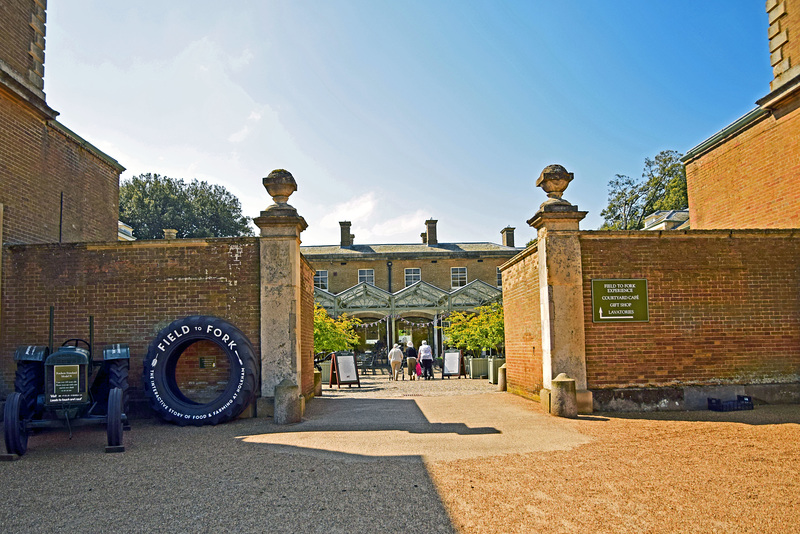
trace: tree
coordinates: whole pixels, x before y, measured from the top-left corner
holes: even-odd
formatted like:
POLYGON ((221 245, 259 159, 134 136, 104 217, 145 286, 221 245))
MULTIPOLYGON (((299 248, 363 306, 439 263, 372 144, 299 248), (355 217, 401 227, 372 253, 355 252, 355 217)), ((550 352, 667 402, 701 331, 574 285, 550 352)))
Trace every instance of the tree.
POLYGON ((146 173, 125 181, 120 186, 120 219, 132 227, 134 236, 140 239, 154 239, 163 238, 163 229, 176 229, 180 238, 199 237, 228 237, 254 235, 249 223, 251 219, 242 215, 240 201, 223 186, 210 184, 204 181, 193 180, 187 183, 182 179, 176 179, 156 174, 146 173))
POLYGON ((494 303, 489 305, 476 308, 476 313, 454 312, 449 317, 450 326, 444 328, 444 332, 447 337, 447 341, 457 347, 475 351, 483 349, 494 349, 499 352, 504 342, 504 314, 502 304, 494 303))
POLYGON ((350 349, 359 343, 359 337, 354 329, 356 325, 361 324, 361 320, 343 314, 336 319, 331 318, 328 314, 326 310, 317 304, 315 304, 314 313, 314 343, 316 352, 331 352, 350 349))
POLYGON ((641 180, 635 180, 627 176, 618 174, 609 183, 608 205, 601 213, 605 220, 601 228, 607 230, 637 230, 643 228, 643 221, 646 216, 658 210, 679 210, 688 208, 688 201, 685 168, 680 161, 681 154, 672 150, 665 150, 656 155, 654 159, 646 158, 641 180))

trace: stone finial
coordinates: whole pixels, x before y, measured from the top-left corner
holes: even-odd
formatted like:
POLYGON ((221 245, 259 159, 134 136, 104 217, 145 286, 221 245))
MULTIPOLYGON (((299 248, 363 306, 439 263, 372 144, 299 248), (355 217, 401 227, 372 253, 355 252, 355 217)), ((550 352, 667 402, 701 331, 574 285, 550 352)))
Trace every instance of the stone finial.
MULTIPOLYGON (((544 168, 536 182, 536 186, 540 187, 547 193, 548 199, 542 203, 534 217, 528 220, 528 224, 538 229, 542 225, 545 218, 562 221, 557 224, 561 229, 568 229, 561 224, 570 218, 575 224, 574 230, 578 230, 577 222, 583 219, 587 212, 580 212, 577 207, 561 197, 569 184, 574 179, 574 174, 567 171, 562 165, 552 164, 544 168)), ((567 224, 572 227, 572 222, 567 224)))
POLYGON ((297 191, 297 183, 289 171, 278 169, 272 171, 267 177, 263 178, 262 182, 267 191, 273 199, 274 203, 261 212, 260 216, 254 219, 254 223, 260 228, 262 236, 273 235, 273 231, 268 228, 289 227, 296 228, 292 231, 297 235, 307 228, 307 224, 294 207, 288 204, 288 200, 292 193, 297 191))
POLYGON ((272 171, 267 177, 263 178, 263 184, 272 198, 276 205, 282 206, 287 205, 289 196, 297 190, 297 184, 290 172, 282 169, 278 169, 272 171))
POLYGON ((552 204, 558 204, 571 205, 569 202, 561 198, 567 187, 574 177, 574 173, 569 173, 563 166, 556 164, 546 166, 536 181, 536 186, 541 188, 547 193, 549 200, 545 203, 552 204))

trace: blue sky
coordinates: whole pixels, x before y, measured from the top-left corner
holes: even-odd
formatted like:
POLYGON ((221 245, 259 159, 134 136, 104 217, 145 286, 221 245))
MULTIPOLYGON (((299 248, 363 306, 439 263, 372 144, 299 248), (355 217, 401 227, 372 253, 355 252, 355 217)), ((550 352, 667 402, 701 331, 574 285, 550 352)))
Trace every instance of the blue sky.
POLYGON ((547 196, 533 184, 544 166, 559 162, 576 176, 563 197, 589 213, 581 228, 599 228, 609 180, 617 173, 640 177, 644 160, 665 149, 688 150, 754 107, 754 101, 768 93, 771 76, 767 39, 767 18, 762 0, 393 1, 290 0, 225 2, 198 0, 116 2, 75 0, 48 4, 45 92, 62 122, 127 167, 123 177, 149 172, 187 179, 197 178, 224 185, 241 199, 245 214, 255 216, 271 202, 260 180, 276 167, 291 171, 299 185, 290 201, 310 224, 301 237, 306 245, 338 243, 339 220, 351 220, 356 243, 417 243, 426 218, 436 218, 440 241, 500 241, 500 229, 514 225, 519 245, 536 235, 526 223, 547 196))

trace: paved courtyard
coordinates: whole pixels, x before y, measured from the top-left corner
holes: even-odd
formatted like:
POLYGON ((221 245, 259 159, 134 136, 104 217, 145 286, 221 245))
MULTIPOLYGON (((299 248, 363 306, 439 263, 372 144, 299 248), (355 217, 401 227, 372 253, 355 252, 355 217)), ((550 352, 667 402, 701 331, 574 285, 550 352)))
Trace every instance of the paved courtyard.
POLYGON ((179 428, 153 420, 137 421, 125 436, 127 452, 104 455, 105 430, 80 428, 71 441, 63 431, 32 436, 28 455, 18 461, 0 464, 0 531, 5 532, 196 532, 568 532, 799 532, 800 528, 800 406, 757 406, 754 411, 725 413, 595 414, 568 421, 543 414, 537 404, 496 390, 485 380, 388 381, 386 375, 365 376, 361 387, 325 388, 322 397, 310 402, 304 422, 280 428, 267 419, 247 419, 215 427, 179 428))

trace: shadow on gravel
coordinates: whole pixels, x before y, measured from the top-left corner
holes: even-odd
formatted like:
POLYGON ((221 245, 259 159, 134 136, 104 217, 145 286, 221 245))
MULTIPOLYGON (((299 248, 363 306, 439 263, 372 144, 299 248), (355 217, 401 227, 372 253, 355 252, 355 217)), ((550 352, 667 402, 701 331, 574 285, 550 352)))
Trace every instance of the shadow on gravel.
POLYGON ((429 422, 414 400, 398 398, 377 399, 326 398, 321 396, 310 403, 303 422, 294 425, 275 427, 270 432, 292 433, 303 432, 381 431, 401 431, 420 434, 449 434, 466 435, 499 434, 502 432, 495 427, 470 427, 463 423, 433 423, 429 422))
POLYGON ((634 412, 604 412, 601 417, 607 418, 637 420, 701 422, 727 422, 754 425, 800 424, 800 405, 756 405, 753 410, 719 412, 707 410, 689 411, 634 412))

